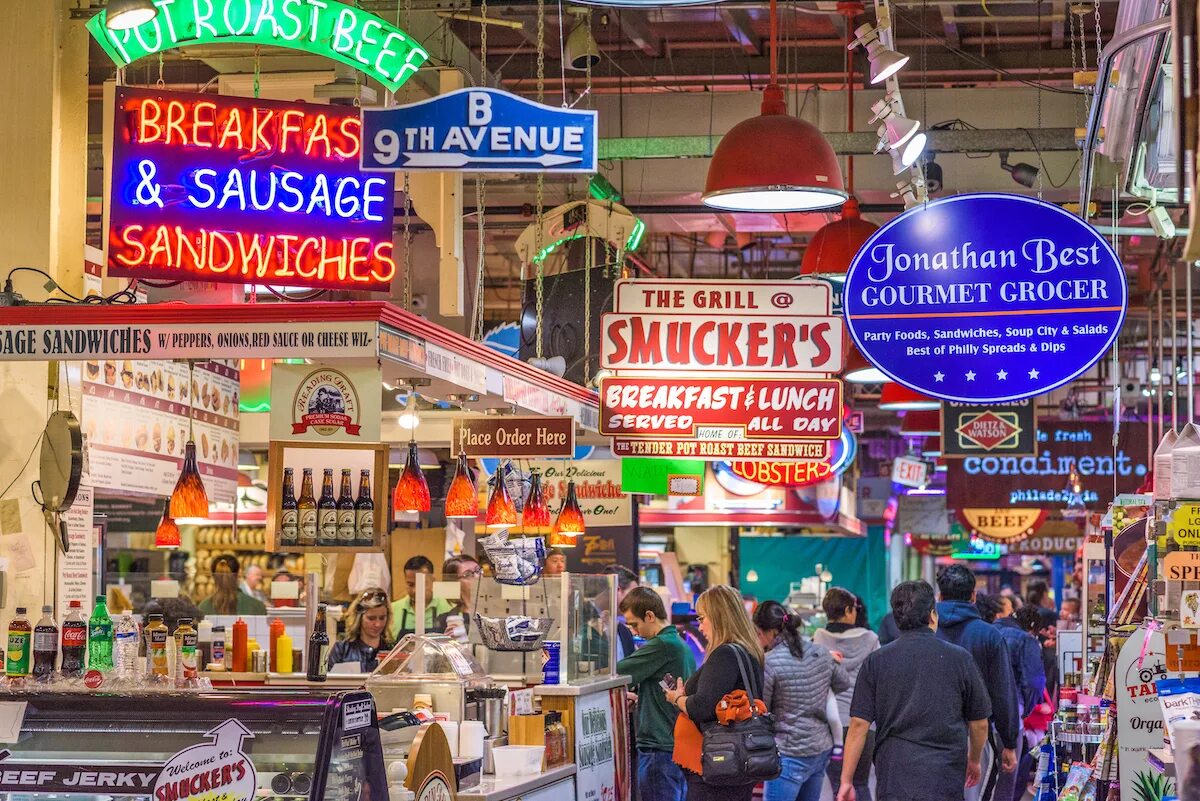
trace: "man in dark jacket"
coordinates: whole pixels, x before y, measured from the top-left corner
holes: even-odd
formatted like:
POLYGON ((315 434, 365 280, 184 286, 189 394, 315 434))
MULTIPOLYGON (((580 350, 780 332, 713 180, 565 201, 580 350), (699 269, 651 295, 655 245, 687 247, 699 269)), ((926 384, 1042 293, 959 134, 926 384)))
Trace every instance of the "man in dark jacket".
MULTIPOLYGON (((1013 615, 1013 606, 1011 600, 1003 596, 993 596, 997 603, 996 617, 993 624, 1001 634, 1008 649, 1017 685, 1022 720, 1043 700, 1046 684, 1046 679, 1042 658, 1042 648, 1036 637, 1024 630, 1013 615)), ((997 784, 995 801, 1019 801, 1029 781, 1022 783, 1018 777, 1026 775, 1020 770, 1020 763, 1025 760, 1029 747, 1022 723, 1019 741, 1018 771, 1011 773, 1002 773, 997 784)))
POLYGON ((951 565, 940 572, 937 578, 940 598, 937 608, 939 623, 937 636, 970 652, 981 672, 990 697, 992 729, 983 761, 984 780, 975 788, 968 790, 967 801, 990 801, 996 782, 996 751, 1000 752, 1000 770, 1013 772, 1017 765, 1016 749, 1018 745, 1020 720, 1018 706, 1018 692, 1007 648, 999 631, 982 620, 975 605, 976 583, 974 573, 962 565, 951 565))

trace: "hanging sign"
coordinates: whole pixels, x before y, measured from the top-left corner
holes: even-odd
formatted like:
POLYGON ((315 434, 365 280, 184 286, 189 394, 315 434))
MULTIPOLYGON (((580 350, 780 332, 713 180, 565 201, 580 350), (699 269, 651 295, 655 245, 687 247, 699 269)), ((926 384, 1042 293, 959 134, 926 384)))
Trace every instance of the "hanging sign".
POLYGON ((454 91, 413 104, 385 109, 370 109, 363 112, 364 137, 367 144, 362 153, 362 168, 373 171, 563 172, 597 172, 596 111, 559 108, 538 103, 501 90, 481 87, 454 91))
MULTIPOLYGON (((809 461, 828 459, 830 451, 830 442, 826 440, 772 441, 738 440, 715 440, 684 438, 665 439, 614 437, 609 448, 614 455, 620 457, 659 457, 725 461, 748 459, 772 459, 776 460, 795 459, 809 461)), ((681 490, 668 494, 687 495, 700 493, 682 490, 696 486, 688 482, 681 485, 681 490)))
POLYGON ((931 537, 952 537, 950 519, 944 495, 901 495, 898 500, 898 509, 896 521, 896 529, 902 532, 931 537))
POLYGON ((1103 508, 1113 497, 1115 484, 1118 492, 1133 492, 1143 483, 1147 470, 1147 425, 1142 423, 1126 423, 1121 426, 1117 449, 1112 446, 1112 422, 1063 422, 1041 421, 1037 428, 1038 454, 1034 456, 984 455, 948 461, 947 480, 948 505, 953 508, 1065 506, 1076 500, 1074 490, 1067 487, 1073 470, 1079 481, 1078 501, 1089 508, 1103 508))
POLYGON ((955 458, 983 454, 1030 455, 1036 453, 1036 409, 1033 402, 1027 400, 1009 404, 976 405, 947 402, 942 404, 942 428, 941 439, 943 457, 955 458))
POLYGON ((364 175, 358 167, 362 125, 355 109, 119 87, 116 98, 109 232, 108 263, 109 275, 165 279, 387 291, 396 272, 392 242, 393 186, 390 178, 364 175))
POLYGON ((571 417, 550 417, 491 416, 487 417, 457 417, 452 420, 451 452, 453 457, 463 453, 470 457, 519 458, 542 457, 572 457, 574 453, 575 420, 571 417))
POLYGON ((271 440, 375 443, 381 440, 381 370, 377 367, 333 367, 317 364, 275 364, 271 370, 271 440))
POLYGON ((1177 544, 1184 546, 1200 545, 1200 504, 1194 503, 1185 503, 1179 505, 1170 515, 1167 524, 1167 532, 1177 544))
POLYGON ((928 481, 928 462, 913 457, 901 456, 893 461, 891 473, 891 479, 893 483, 912 488, 919 488, 925 486, 928 481))
POLYGON ((243 43, 302 50, 338 61, 366 74, 393 91, 405 83, 429 57, 423 47, 403 31, 374 14, 335 0, 244 0, 220 2, 209 0, 156 0, 157 15, 138 26, 118 31, 107 28, 107 9, 102 9, 86 24, 94 39, 119 67, 124 67, 146 56, 187 46, 229 43, 243 43))
MULTIPOLYGON (((587 532, 596 527, 628 526, 631 522, 631 499, 621 488, 622 459, 588 459, 583 461, 533 460, 528 461, 528 469, 540 471, 545 499, 551 508, 557 507, 565 497, 569 480, 575 482, 577 498, 584 516, 587 532)), ((591 542, 585 539, 585 548, 591 542)))
POLYGON ((701 460, 632 457, 619 460, 621 469, 620 484, 622 492, 637 494, 699 496, 704 490, 705 462, 701 460))
POLYGON ((892 379, 916 391, 945 400, 986 403, 1027 399, 1066 384, 1091 367, 1111 347, 1122 325, 1128 298, 1124 267, 1102 235, 1074 214, 1034 198, 1007 194, 964 194, 923 204, 905 212, 875 232, 858 251, 847 273, 844 298, 845 316, 855 343, 868 360, 892 379))
POLYGON ((253 761, 242 749, 243 739, 255 737, 239 720, 230 718, 207 733, 212 742, 192 746, 177 753, 165 763, 155 782, 152 797, 158 801, 202 801, 219 797, 225 801, 253 801, 257 787, 257 774, 253 761))
POLYGON ((797 488, 820 483, 841 474, 852 464, 857 450, 857 439, 845 426, 839 439, 833 442, 827 459, 812 461, 788 461, 782 462, 760 461, 735 461, 722 464, 735 476, 761 486, 784 486, 797 488))
POLYGON ((988 509, 959 509, 956 513, 957 519, 967 530, 970 535, 998 543, 1008 543, 1020 540, 1033 534, 1047 517, 1049 512, 1045 510, 1033 509, 992 508, 988 509))

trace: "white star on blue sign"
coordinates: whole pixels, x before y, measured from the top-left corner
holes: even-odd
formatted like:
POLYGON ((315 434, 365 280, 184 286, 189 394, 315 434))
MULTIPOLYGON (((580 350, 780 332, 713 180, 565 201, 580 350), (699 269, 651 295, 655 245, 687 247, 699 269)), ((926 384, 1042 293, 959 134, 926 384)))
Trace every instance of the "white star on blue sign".
POLYGON ((975 371, 967 371, 965 375, 967 381, 974 381, 976 376, 975 371))
POLYGON ((1036 368, 1029 371, 1028 375, 1030 379, 1037 379, 1039 376, 1039 372, 1036 368))
POLYGON ((935 381, 939 382, 943 382, 945 375, 939 371, 934 374, 935 381))
POLYGON ((1003 370, 997 371, 997 379, 1002 380, 1006 380, 1007 376, 1007 371, 1003 370))

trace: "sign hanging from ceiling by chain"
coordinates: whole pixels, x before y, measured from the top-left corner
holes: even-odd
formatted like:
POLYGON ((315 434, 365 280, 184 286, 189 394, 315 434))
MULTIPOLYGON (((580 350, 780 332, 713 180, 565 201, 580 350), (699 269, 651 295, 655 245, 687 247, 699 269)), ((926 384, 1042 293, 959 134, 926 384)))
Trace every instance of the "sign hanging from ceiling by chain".
POLYGON ((941 432, 942 456, 946 458, 961 458, 974 455, 1030 455, 1036 453, 1037 446, 1036 427, 1036 407, 1032 401, 1027 400, 1006 404, 965 404, 950 402, 943 403, 941 413, 941 432))
POLYGON ((108 266, 111 276, 387 291, 396 271, 392 242, 393 187, 390 177, 365 175, 358 168, 362 126, 356 109, 119 87, 116 97, 109 231, 108 266))
POLYGON ((364 170, 381 171, 549 172, 594 173, 597 169, 596 111, 552 107, 489 87, 457 90, 413 104, 385 109, 368 109, 363 112, 365 146, 361 161, 364 170))
POLYGON ((859 250, 847 273, 843 308, 852 338, 867 359, 892 379, 912 389, 941 399, 973 403, 1005 402, 1032 397, 1068 383, 1089 369, 1112 345, 1122 325, 1128 300, 1124 267, 1102 235, 1084 221, 1058 207, 1033 198, 1006 194, 963 194, 912 208, 878 230, 859 250))
POLYGON ((156 0, 158 14, 140 25, 122 31, 107 28, 107 11, 103 8, 86 25, 97 42, 119 67, 125 67, 146 56, 189 46, 237 43, 272 46, 309 52, 341 62, 379 81, 392 92, 401 87, 428 59, 428 52, 404 31, 373 14, 335 0, 239 0, 235 2, 214 2, 210 0, 156 0))

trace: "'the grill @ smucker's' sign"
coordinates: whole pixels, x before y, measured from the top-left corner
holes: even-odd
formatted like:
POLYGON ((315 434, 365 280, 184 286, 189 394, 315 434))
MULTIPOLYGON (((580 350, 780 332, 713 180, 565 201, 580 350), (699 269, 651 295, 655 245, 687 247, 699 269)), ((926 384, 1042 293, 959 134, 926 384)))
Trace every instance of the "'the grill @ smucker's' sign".
POLYGON ((356 109, 141 89, 117 89, 110 211, 108 265, 111 275, 145 278, 387 291, 396 272, 392 239, 393 188, 391 176, 369 176, 358 170, 362 126, 356 109))
POLYGON ((1058 207, 1033 198, 1006 194, 964 194, 928 203, 909 210, 876 231, 858 251, 848 271, 843 298, 845 316, 853 340, 868 360, 891 378, 912 389, 945 400, 973 403, 1005 402, 1033 397, 1069 382, 1089 369, 1113 344, 1123 321, 1128 296, 1123 266, 1102 235, 1084 221, 1058 207))

